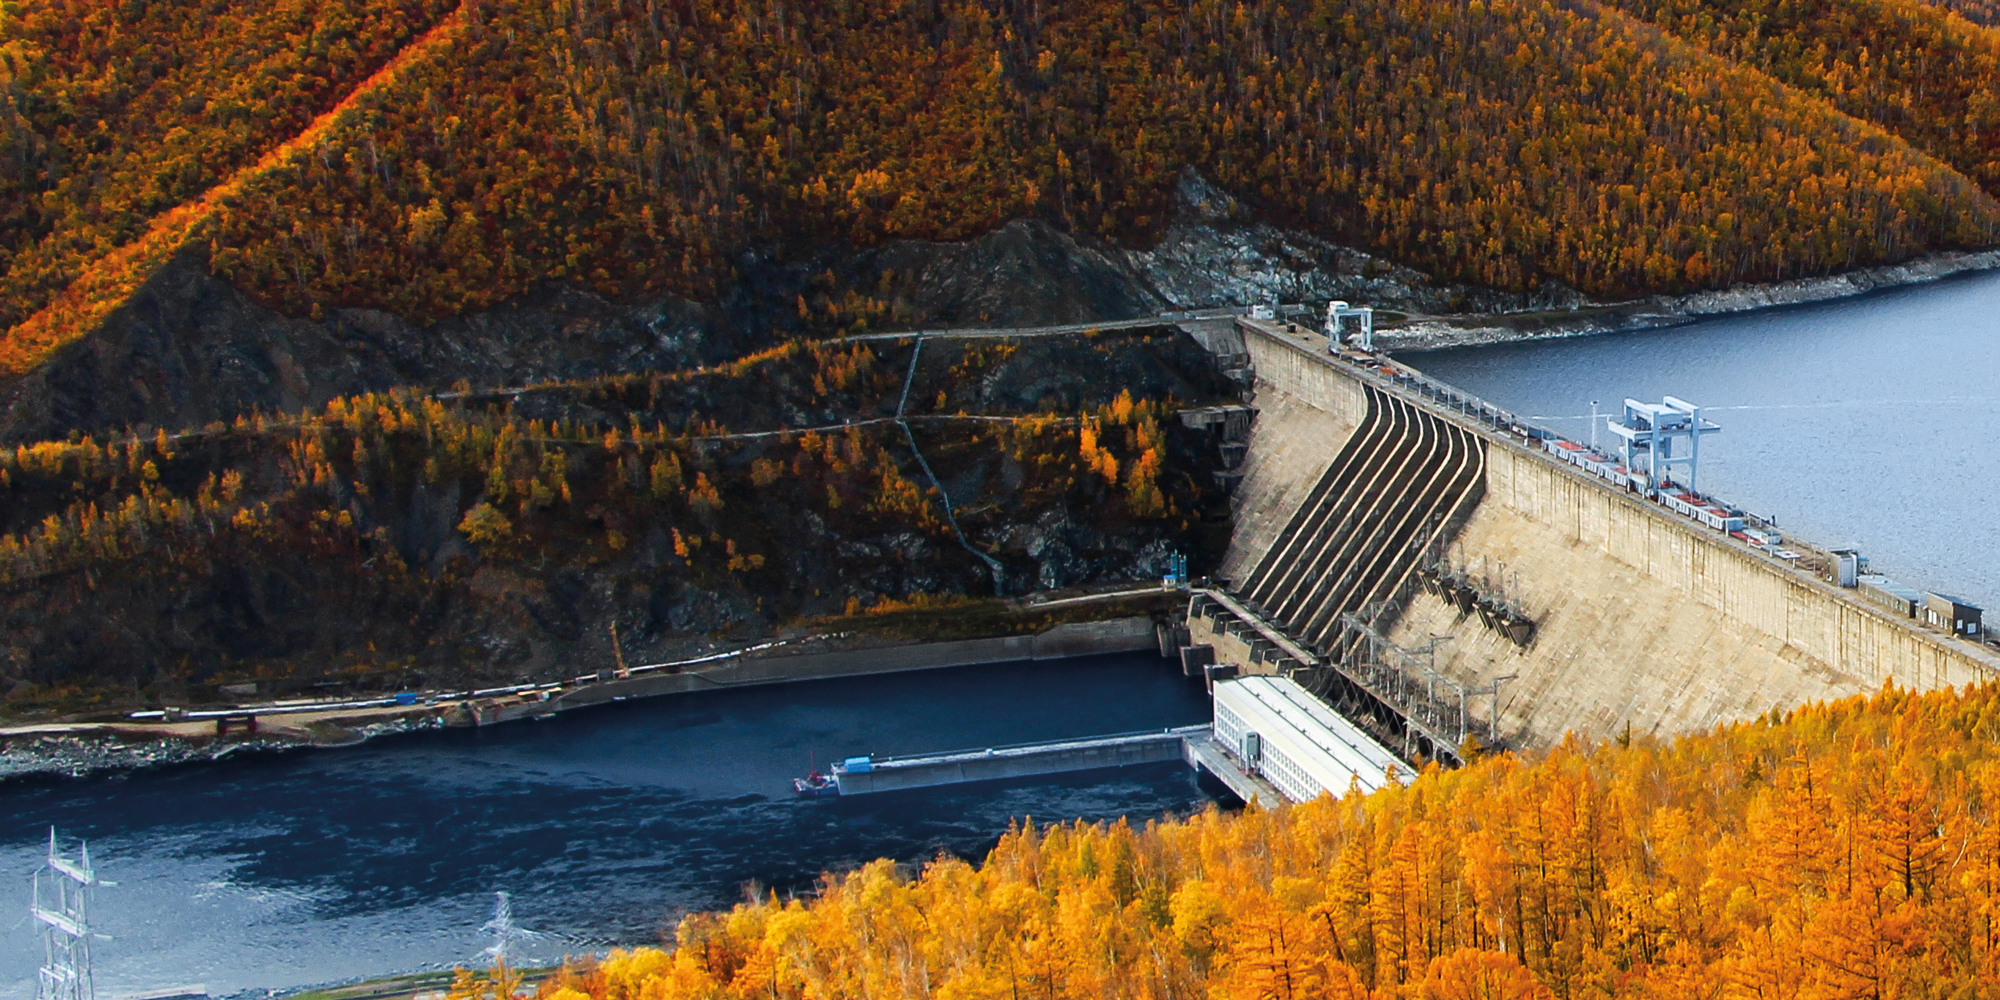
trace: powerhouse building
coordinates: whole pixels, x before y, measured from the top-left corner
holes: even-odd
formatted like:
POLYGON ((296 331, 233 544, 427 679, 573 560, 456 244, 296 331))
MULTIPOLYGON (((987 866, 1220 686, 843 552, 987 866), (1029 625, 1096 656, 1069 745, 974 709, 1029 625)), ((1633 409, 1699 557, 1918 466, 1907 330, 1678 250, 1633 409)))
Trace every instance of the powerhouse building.
POLYGON ((1293 802, 1311 801, 1324 792, 1340 798, 1353 786, 1370 793, 1390 783, 1393 769, 1407 770, 1392 753, 1296 683, 1277 676, 1247 676, 1214 682, 1214 737, 1245 769, 1262 777, 1293 802))

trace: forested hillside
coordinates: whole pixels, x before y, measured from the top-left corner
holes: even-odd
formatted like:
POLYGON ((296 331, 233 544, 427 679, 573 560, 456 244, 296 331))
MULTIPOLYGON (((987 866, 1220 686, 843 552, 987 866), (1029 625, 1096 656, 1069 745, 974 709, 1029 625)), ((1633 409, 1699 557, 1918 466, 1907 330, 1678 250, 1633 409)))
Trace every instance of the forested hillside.
POLYGON ((1854 0, 1834 5, 1787 0, 1618 0, 1615 5, 1733 61, 1762 70, 1800 92, 1820 98, 1856 118, 1876 123, 1952 166, 1991 191, 2000 190, 2000 35, 1974 26, 1939 7, 1895 0, 1854 0))
MULTIPOLYGON (((1632 2, 1638 17, 1590 3, 1311 0, 1049 5, 973 0, 918 4, 781 0, 468 0, 449 13, 417 1, 211 3, 195 18, 180 4, 27 3, 6 21, 11 254, 1 278, 6 370, 25 372, 89 329, 177 251, 191 252, 256 297, 294 315, 373 306, 419 321, 481 309, 554 281, 617 297, 661 293, 708 301, 728 294, 741 257, 836 241, 962 240, 1017 217, 1043 218, 1075 234, 1143 245, 1161 230, 1175 179, 1189 165, 1272 220, 1371 249, 1449 280, 1523 290, 1554 279, 1603 297, 1814 274, 1995 241, 2000 208, 1972 179, 1988 179, 1985 33, 1902 0, 1841 0, 1824 19, 1778 5, 1758 15, 1632 2), (1784 25, 1797 42, 1741 33, 1750 23, 1784 25), (146 124, 124 130, 108 105, 130 107, 146 124)), ((812 330, 891 320, 862 288, 798 305, 812 330)))
MULTIPOLYGON (((1403 788, 1277 810, 1205 814, 1146 825, 1060 825, 1011 831, 979 866, 947 856, 911 873, 884 860, 834 876, 810 899, 759 898, 727 913, 684 918, 673 950, 618 952, 542 984, 541 1000, 884 997, 1283 1000, 1531 1000, 1569 998, 1820 1000, 1907 997, 1994 998, 2000 978, 2000 687, 1967 692, 1899 693, 1808 707, 1666 744, 1566 745, 1533 762, 1502 756, 1451 773, 1430 769, 1403 788)), ((462 973, 453 999, 483 996, 491 984, 462 973)))
POLYGON ((154 218, 199 196, 306 128, 314 117, 330 109, 453 7, 449 0, 227 0, 199 4, 51 0, 8 4, 0 16, 0 195, 0 323, 13 327, 113 248, 135 241, 154 218))
MULTIPOLYGON (((1235 388, 1185 334, 1143 331, 1113 335, 968 342, 841 344, 796 342, 718 368, 437 398, 406 391, 341 399, 314 413, 258 415, 186 433, 45 442, 0 453, 0 684, 11 712, 213 697, 215 684, 255 679, 280 692, 326 682, 402 686, 546 675, 610 657, 607 626, 618 623, 629 655, 667 660, 716 642, 850 629, 841 619, 1091 583, 1157 579, 1174 552, 1190 555, 1198 569, 1227 535, 1227 507, 1211 476, 1219 455, 1207 433, 1182 426, 1177 407, 1231 398, 1235 388), (907 431, 894 419, 908 380, 907 431)), ((932 637, 964 625, 931 621, 932 637)))

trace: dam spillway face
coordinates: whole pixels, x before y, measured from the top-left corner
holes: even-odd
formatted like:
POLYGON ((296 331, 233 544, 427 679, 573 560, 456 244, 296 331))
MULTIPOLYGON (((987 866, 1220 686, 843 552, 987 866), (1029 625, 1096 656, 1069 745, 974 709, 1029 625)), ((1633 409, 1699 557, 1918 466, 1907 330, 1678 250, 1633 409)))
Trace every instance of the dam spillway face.
POLYGON ((1484 492, 1487 444, 1473 433, 1414 404, 1365 385, 1366 415, 1237 592, 1239 599, 1308 647, 1323 652, 1337 644, 1343 615, 1357 615, 1379 625, 1387 623, 1427 555, 1436 551, 1477 505, 1484 492))
POLYGON ((1730 535, 1727 528, 1550 456, 1547 434, 1396 361, 1340 353, 1284 324, 1239 318, 1234 325, 1254 363, 1258 410, 1239 487, 1225 589, 1201 589, 1190 599, 1182 669, 1215 678, 1246 674, 1287 674, 1391 746, 1432 759, 1451 760, 1471 736, 1484 747, 1547 748, 1573 733, 1591 739, 1698 732, 1801 704, 1867 694, 1889 682, 1916 691, 2000 678, 2000 656, 1842 589, 1730 535))

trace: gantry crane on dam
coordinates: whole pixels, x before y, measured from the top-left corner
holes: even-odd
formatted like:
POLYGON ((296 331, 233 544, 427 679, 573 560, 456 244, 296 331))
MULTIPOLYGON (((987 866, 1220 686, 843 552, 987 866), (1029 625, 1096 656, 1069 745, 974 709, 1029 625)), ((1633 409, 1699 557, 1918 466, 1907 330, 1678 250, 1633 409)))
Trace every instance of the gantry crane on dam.
POLYGON ((1703 440, 1721 430, 1697 404, 1671 395, 1654 404, 1629 398, 1607 425, 1613 440, 1606 450, 1568 440, 1373 350, 1373 316, 1364 308, 1334 301, 1318 331, 1269 315, 1238 317, 1226 353, 1259 394, 1250 450, 1283 449, 1251 460, 1235 501, 1241 516, 1275 502, 1285 513, 1231 540, 1235 578, 1196 591, 1190 602, 1183 665, 1214 677, 1268 673, 1295 677, 1412 757, 1454 761, 1464 740, 1546 742, 1571 729, 1606 738, 1630 724, 1654 733, 1684 731, 1806 700, 1873 691, 1887 677, 1917 689, 2000 676, 2000 659, 1984 643, 1977 608, 1949 595, 1925 595, 1868 573, 1867 562, 1851 549, 1822 550, 1783 538, 1774 524, 1697 491, 1703 440), (1321 464, 1284 457, 1320 442, 1333 451, 1321 464))

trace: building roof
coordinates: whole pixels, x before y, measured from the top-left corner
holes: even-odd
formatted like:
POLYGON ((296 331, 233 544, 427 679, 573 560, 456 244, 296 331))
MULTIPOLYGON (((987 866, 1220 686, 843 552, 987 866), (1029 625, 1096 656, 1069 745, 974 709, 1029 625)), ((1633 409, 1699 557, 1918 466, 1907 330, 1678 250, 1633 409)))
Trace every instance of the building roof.
POLYGON ((1278 744, 1304 768, 1333 795, 1343 795, 1354 779, 1364 791, 1374 791, 1389 784, 1388 772, 1392 767, 1408 775, 1410 768, 1400 759, 1294 681, 1274 676, 1248 676, 1216 683, 1216 700, 1240 715, 1268 742, 1278 744))
POLYGON ((1886 576, 1871 574, 1863 574, 1856 577, 1860 583, 1892 595, 1906 600, 1921 601, 1924 597, 1923 593, 1886 576))

